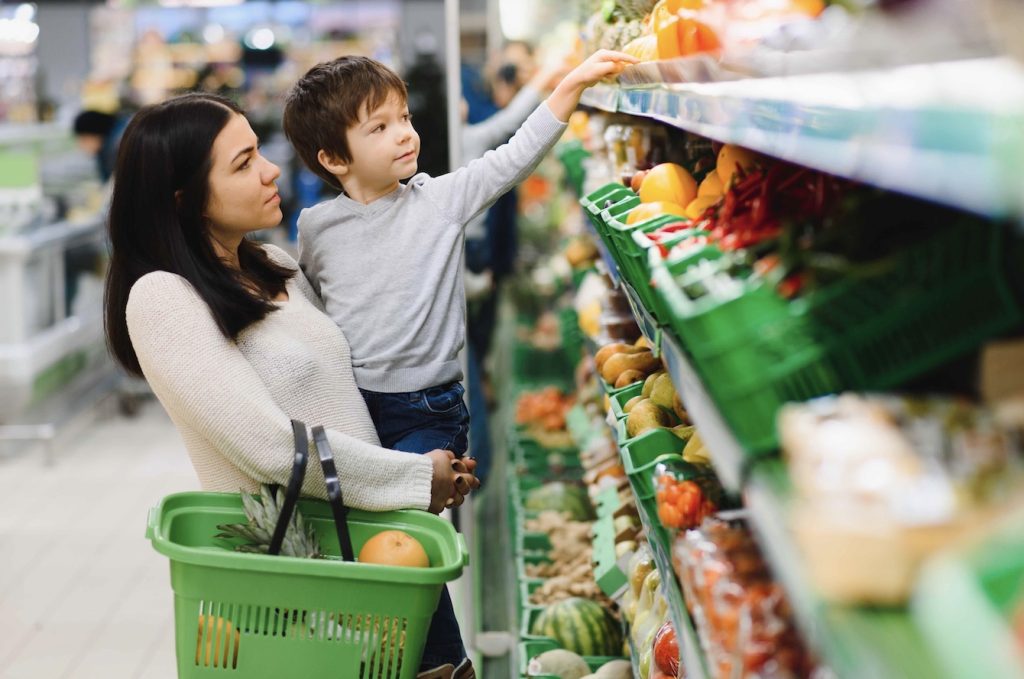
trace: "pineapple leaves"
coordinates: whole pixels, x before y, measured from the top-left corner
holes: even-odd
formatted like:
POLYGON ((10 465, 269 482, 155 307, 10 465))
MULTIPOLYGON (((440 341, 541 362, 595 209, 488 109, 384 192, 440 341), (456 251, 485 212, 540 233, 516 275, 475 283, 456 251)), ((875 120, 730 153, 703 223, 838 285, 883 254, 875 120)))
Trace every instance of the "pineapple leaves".
MULTIPOLYGON (((263 484, 258 495, 251 495, 241 490, 241 500, 248 522, 235 524, 221 524, 216 527, 220 531, 215 537, 219 539, 233 540, 240 539, 247 542, 233 546, 236 551, 248 553, 267 554, 285 497, 282 489, 263 484)), ((300 558, 322 558, 319 542, 313 527, 305 522, 297 507, 288 523, 281 549, 282 555, 300 558)))

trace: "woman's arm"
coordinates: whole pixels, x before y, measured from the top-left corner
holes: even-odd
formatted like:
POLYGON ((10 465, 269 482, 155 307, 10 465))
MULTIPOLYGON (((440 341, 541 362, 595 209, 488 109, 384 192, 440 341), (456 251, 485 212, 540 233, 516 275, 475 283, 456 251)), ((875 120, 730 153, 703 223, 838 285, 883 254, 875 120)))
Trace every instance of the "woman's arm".
MULTIPOLYGON (((197 432, 220 454, 257 483, 287 483, 292 467, 293 443, 289 417, 273 399, 261 379, 233 342, 223 336, 204 302, 186 280, 165 272, 155 272, 142 277, 132 288, 126 311, 129 334, 146 378, 174 421, 197 432)), ((430 458, 381 448, 336 430, 326 432, 333 448, 346 505, 374 511, 408 508, 430 508, 434 463, 430 458)), ((317 464, 309 464, 303 494, 326 498, 322 471, 317 464)))

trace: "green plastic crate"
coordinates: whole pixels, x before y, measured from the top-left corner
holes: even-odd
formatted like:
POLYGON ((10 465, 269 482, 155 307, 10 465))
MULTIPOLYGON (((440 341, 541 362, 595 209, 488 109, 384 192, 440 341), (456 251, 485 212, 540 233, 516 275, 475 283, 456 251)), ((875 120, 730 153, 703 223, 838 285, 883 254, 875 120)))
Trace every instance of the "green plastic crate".
MULTIPOLYGON (((524 616, 521 627, 521 637, 524 642, 549 642, 551 646, 543 650, 549 650, 549 648, 559 648, 557 642, 549 637, 530 634, 529 631, 537 617, 543 612, 545 606, 532 606, 524 607, 524 616)), ((593 667, 598 667, 612 660, 618 659, 622 656, 583 656, 585 661, 593 667)), ((528 657, 521 658, 523 675, 525 675, 526 663, 528 659, 534 657, 538 653, 534 653, 528 657)))
POLYGON ((634 199, 639 200, 637 194, 627 187, 619 183, 609 183, 597 189, 591 193, 580 199, 580 203, 594 224, 599 233, 604 227, 603 223, 599 223, 594 219, 599 219, 602 212, 611 206, 626 200, 634 199))
POLYGON ((611 406, 611 410, 617 420, 624 419, 627 415, 623 410, 626 403, 633 398, 641 395, 644 382, 640 381, 615 392, 614 395, 609 396, 611 406))
POLYGON ((566 181, 577 196, 582 195, 583 187, 586 175, 583 165, 583 161, 591 156, 591 153, 584 148, 582 142, 575 140, 561 143, 556 149, 556 153, 566 172, 566 181))
POLYGON ((1010 625, 1017 608, 1024 605, 1024 513, 1018 510, 993 535, 965 550, 946 554, 927 563, 922 572, 911 608, 914 618, 926 641, 941 662, 946 679, 973 679, 977 677, 1024 677, 1024 649, 1010 625))
POLYGON ((663 429, 655 429, 639 435, 623 446, 620 452, 624 467, 634 493, 638 500, 654 497, 655 490, 653 479, 654 467, 659 463, 671 460, 679 467, 691 470, 695 476, 699 470, 694 466, 682 461, 681 453, 685 446, 685 442, 670 431, 663 429))
POLYGON ((993 223, 972 223, 969 228, 945 228, 918 245, 892 257, 889 272, 867 279, 842 281, 788 302, 767 285, 754 285, 732 300, 689 299, 664 266, 654 272, 659 295, 672 311, 668 324, 692 359, 708 390, 744 448, 753 454, 776 448, 775 416, 782 405, 844 390, 890 389, 970 350, 989 338, 1016 326, 1021 321, 1021 308, 1010 287, 1004 266, 1005 229, 993 223))
POLYGON ((571 368, 575 368, 581 359, 584 345, 583 333, 579 326, 579 319, 576 311, 573 307, 569 306, 559 311, 558 316, 564 356, 568 359, 571 368))
POLYGON ((620 507, 618 492, 615 487, 609 487, 600 493, 597 499, 597 508, 598 520, 594 523, 593 538, 593 559, 595 580, 602 591, 613 598, 627 582, 627 576, 619 567, 615 552, 615 539, 614 514, 620 507))
MULTIPOLYGON (((156 550, 169 558, 175 605, 175 633, 178 676, 186 679, 220 676, 229 669, 248 679, 276 679, 283 676, 368 678, 411 679, 416 675, 430 621, 445 583, 458 578, 469 559, 464 538, 446 521, 425 512, 405 511, 374 513, 352 509, 347 516, 355 551, 380 530, 400 529, 414 536, 425 548, 433 566, 419 569, 241 553, 222 546, 223 541, 214 538, 218 524, 246 521, 239 494, 189 492, 167 496, 150 512, 146 535, 156 550)), ((323 549, 330 554, 340 553, 328 503, 306 499, 297 505, 307 521, 317 530, 323 549)))
POLYGON ((615 215, 615 210, 620 209, 618 205, 605 211, 602 216, 605 222, 608 236, 606 243, 619 269, 621 278, 631 285, 637 292, 641 301, 647 309, 653 311, 653 302, 650 286, 649 268, 647 264, 647 253, 634 238, 634 234, 651 232, 668 224, 680 222, 681 218, 675 215, 661 215, 633 224, 626 224, 625 220, 630 210, 615 215))
POLYGON ((512 374, 517 381, 524 384, 550 384, 558 386, 568 386, 572 384, 573 378, 573 364, 567 357, 562 347, 551 350, 540 349, 518 342, 513 349, 513 359, 512 374))

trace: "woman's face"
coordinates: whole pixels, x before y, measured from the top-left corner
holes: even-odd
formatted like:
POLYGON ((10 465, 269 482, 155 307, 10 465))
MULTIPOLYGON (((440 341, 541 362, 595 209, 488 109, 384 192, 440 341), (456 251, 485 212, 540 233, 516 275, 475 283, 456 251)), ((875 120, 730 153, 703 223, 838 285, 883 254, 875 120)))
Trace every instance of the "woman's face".
POLYGON ((246 233, 276 226, 281 222, 280 198, 275 182, 280 174, 280 169, 261 155, 258 149, 258 140, 246 118, 235 113, 215 140, 211 153, 211 167, 209 177, 209 199, 204 215, 208 220, 211 236, 222 245, 231 245, 240 241, 246 233))

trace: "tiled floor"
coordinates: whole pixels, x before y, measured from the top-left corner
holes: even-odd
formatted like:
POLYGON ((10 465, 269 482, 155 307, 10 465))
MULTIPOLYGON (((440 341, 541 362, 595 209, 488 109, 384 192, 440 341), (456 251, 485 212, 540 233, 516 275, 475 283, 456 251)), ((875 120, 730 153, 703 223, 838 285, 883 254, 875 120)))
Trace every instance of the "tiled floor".
POLYGON ((89 427, 60 449, 54 466, 44 467, 38 454, 0 461, 0 676, 4 679, 170 679, 176 676, 173 646, 173 607, 167 560, 152 549, 144 534, 147 512, 165 493, 198 488, 181 439, 159 406, 150 401, 136 418, 109 417, 89 427))

